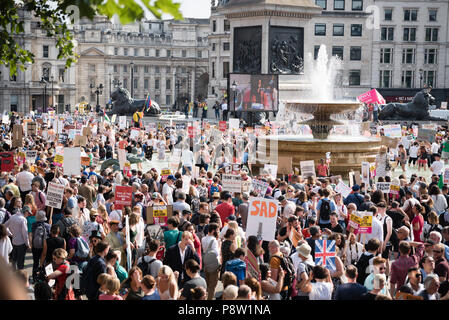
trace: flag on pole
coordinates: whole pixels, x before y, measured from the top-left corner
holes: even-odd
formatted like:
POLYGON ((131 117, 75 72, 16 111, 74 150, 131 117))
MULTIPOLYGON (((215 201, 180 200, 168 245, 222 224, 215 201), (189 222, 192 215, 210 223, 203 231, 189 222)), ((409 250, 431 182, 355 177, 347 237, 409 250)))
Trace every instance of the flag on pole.
POLYGON ((104 115, 105 121, 110 123, 111 122, 108 116, 105 111, 105 109, 102 111, 104 111, 104 115))
POLYGON ((439 181, 438 184, 439 189, 442 190, 444 185, 443 176, 444 175, 440 175, 439 181))
POLYGON ((148 93, 147 97, 145 105, 146 103, 146 112, 148 112, 151 108, 152 103, 150 95, 148 93))

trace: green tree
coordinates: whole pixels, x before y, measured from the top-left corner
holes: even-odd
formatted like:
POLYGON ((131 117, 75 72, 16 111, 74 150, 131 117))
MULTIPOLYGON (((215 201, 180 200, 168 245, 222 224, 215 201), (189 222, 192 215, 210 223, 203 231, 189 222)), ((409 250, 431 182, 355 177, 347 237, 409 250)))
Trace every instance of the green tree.
POLYGON ((23 16, 20 12, 30 12, 40 20, 40 28, 50 37, 55 38, 58 55, 58 59, 66 59, 66 68, 71 66, 77 59, 73 37, 68 27, 68 18, 72 23, 76 23, 75 19, 86 18, 92 19, 96 15, 104 15, 110 18, 115 15, 119 17, 121 24, 127 24, 141 20, 145 17, 144 7, 152 13, 156 18, 160 19, 163 13, 171 15, 175 19, 179 20, 183 18, 179 9, 180 5, 172 0, 140 0, 143 7, 134 0, 56 0, 52 1, 46 0, 0 0, 0 63, 9 66, 11 76, 16 75, 18 68, 25 70, 25 63, 34 63, 34 54, 22 46, 24 42, 20 39, 25 36, 23 16))

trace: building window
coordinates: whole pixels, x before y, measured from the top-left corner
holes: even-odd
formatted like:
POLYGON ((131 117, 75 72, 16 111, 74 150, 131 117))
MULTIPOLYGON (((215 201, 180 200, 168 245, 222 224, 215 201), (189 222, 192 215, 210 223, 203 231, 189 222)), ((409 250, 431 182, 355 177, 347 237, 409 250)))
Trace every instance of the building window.
POLYGON ((89 73, 90 72, 95 72, 96 70, 95 64, 88 64, 89 73))
POLYGON ((415 62, 415 49, 411 48, 407 48, 409 49, 403 49, 402 52, 402 63, 405 64, 414 64, 415 62))
POLYGON ((137 89, 138 87, 138 79, 133 79, 134 85, 134 89, 137 89))
POLYGON ((392 19, 392 13, 393 9, 391 8, 385 8, 384 11, 384 20, 387 21, 391 21, 392 19))
POLYGON ((384 63, 388 64, 392 63, 393 51, 393 49, 391 48, 381 48, 380 55, 380 63, 384 63))
POLYGON ((128 87, 127 82, 128 84, 128 80, 129 79, 125 78, 123 80, 123 88, 127 89, 128 87))
POLYGON ((392 27, 382 27, 381 30, 381 40, 386 41, 393 41, 394 39, 394 28, 392 27))
POLYGON ((334 10, 344 10, 345 8, 345 1, 343 0, 334 0, 334 10))
POLYGON ((426 28, 426 32, 425 41, 431 42, 430 41, 434 42, 438 41, 438 28, 426 28))
POLYGON ((404 28, 403 35, 403 41, 407 41, 412 42, 416 41, 416 28, 404 28))
POLYGON ((314 48, 314 60, 317 60, 320 47, 319 45, 315 45, 314 48))
POLYGON ((149 49, 145 49, 145 56, 147 56, 148 58, 149 54, 149 49))
POLYGON ((349 85, 352 86, 359 86, 360 84, 361 71, 359 70, 350 70, 349 73, 349 85))
POLYGON ((144 73, 148 73, 149 71, 149 67, 148 66, 144 66, 144 73))
POLYGON ((333 36, 344 36, 344 24, 334 24, 333 27, 333 36))
POLYGON ((351 36, 362 36, 362 24, 352 24, 351 27, 351 36))
POLYGON ((11 95, 10 98, 10 110, 13 111, 17 112, 18 110, 18 95, 11 95))
POLYGON ((392 85, 392 70, 380 70, 379 87, 384 88, 390 88, 392 85))
POLYGON ((134 51, 134 56, 138 56, 138 48, 135 48, 134 51))
POLYGON ((149 81, 146 77, 146 79, 144 79, 144 89, 147 90, 149 89, 149 81))
POLYGON ((229 74, 229 62, 223 62, 223 78, 228 78, 229 74))
POLYGON ((427 70, 429 71, 424 71, 424 83, 428 86, 436 87, 435 86, 435 76, 436 74, 434 70, 427 70))
POLYGON ((426 64, 436 64, 437 62, 437 49, 425 49, 425 53, 424 62, 426 64))
POLYGON ((166 90, 170 90, 171 88, 171 80, 170 79, 166 79, 166 90))
POLYGON ((171 103, 171 95, 166 95, 166 105, 170 105, 171 103))
POLYGON ((350 60, 353 61, 360 61, 361 59, 361 47, 350 47, 350 60))
POLYGON ((316 0, 315 3, 318 6, 322 7, 323 10, 326 10, 327 8, 327 0, 316 0))
POLYGON ((429 9, 429 21, 437 21, 437 9, 429 9))
POLYGON ((186 50, 182 50, 182 57, 186 57, 187 55, 187 51, 186 50))
POLYGON ((133 68, 133 72, 136 73, 138 73, 139 69, 139 67, 138 66, 134 66, 133 68))
POLYGON ((160 67, 159 66, 155 66, 155 73, 160 73, 160 67))
POLYGON ((363 0, 352 0, 352 10, 355 11, 363 11, 363 0))
POLYGON ((212 24, 213 22, 213 32, 216 32, 216 28, 217 24, 216 26, 216 20, 213 20, 212 24))
POLYGON ((159 57, 160 55, 160 50, 158 49, 156 49, 155 54, 156 57, 159 57))
POLYGON ((315 24, 315 36, 325 36, 326 34, 326 24, 315 24))
POLYGON ((166 56, 169 57, 171 56, 171 50, 167 50, 166 52, 166 56))
POLYGON ((225 32, 230 31, 230 21, 226 19, 224 21, 224 30, 225 32))
POLYGON ((215 62, 212 62, 212 78, 215 78, 215 62))
POLYGON ((128 48, 124 48, 124 56, 128 56, 128 48))
POLYGON ((155 101, 158 101, 156 102, 160 101, 160 95, 155 95, 155 101))
POLYGON ((343 59, 343 55, 344 47, 342 46, 333 46, 332 49, 332 56, 335 56, 339 57, 342 61, 343 59))
POLYGON ((216 51, 216 43, 212 43, 212 51, 216 51))
POLYGON ((404 21, 417 21, 417 16, 418 10, 416 9, 405 9, 404 12, 404 21))
POLYGON ((403 70, 402 73, 401 83, 402 87, 409 88, 413 88, 414 86, 414 71, 412 70, 403 70))
POLYGON ((166 72, 167 74, 171 72, 171 67, 169 66, 166 67, 166 72))
POLYGON ((160 80, 159 79, 155 79, 155 89, 159 90, 160 88, 160 80))
POLYGON ((43 48, 43 58, 48 58, 49 56, 49 47, 48 45, 44 45, 43 48))
POLYGON ((113 72, 116 73, 118 72, 118 67, 119 66, 115 65, 113 67, 113 72))
POLYGON ((114 55, 117 56, 118 54, 118 48, 115 47, 114 50, 114 55))
POLYGON ((59 68, 58 71, 58 76, 59 82, 65 83, 63 82, 65 82, 65 69, 63 68, 59 68))
POLYGON ((230 49, 230 43, 228 42, 224 42, 223 45, 223 50, 225 51, 229 51, 230 49))
POLYGON ((197 51, 197 56, 198 58, 202 58, 202 51, 200 50, 197 51))
POLYGON ((123 65, 123 71, 124 73, 128 72, 127 65, 123 65))

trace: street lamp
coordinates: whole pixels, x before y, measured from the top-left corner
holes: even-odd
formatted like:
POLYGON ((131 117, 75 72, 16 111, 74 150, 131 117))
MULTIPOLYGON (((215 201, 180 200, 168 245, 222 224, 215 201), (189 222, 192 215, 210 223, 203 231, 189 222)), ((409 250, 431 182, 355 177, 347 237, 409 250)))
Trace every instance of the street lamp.
POLYGON ((46 81, 44 77, 42 77, 40 81, 40 83, 44 85, 44 89, 43 106, 43 113, 47 113, 46 96, 46 91, 48 82, 46 81))
POLYGON ((420 89, 422 89, 423 85, 423 69, 419 69, 420 79, 420 89))
POLYGON ((131 69, 131 98, 135 97, 134 96, 133 93, 134 81, 133 83, 134 78, 133 80, 134 67, 133 69, 134 63, 132 62, 130 63, 131 69))
POLYGON ((235 118, 236 110, 235 112, 236 106, 236 94, 237 86, 238 84, 234 81, 236 80, 234 80, 231 86, 233 94, 233 101, 234 103, 233 108, 234 106, 233 111, 233 115, 235 118))
POLYGON ((54 99, 53 86, 54 78, 52 74, 50 78, 51 82, 51 99, 52 103, 51 108, 52 106, 53 110, 55 110, 54 103, 54 99))
POLYGON ((99 95, 103 94, 102 93, 103 86, 100 82, 99 86, 96 87, 91 83, 90 86, 91 89, 95 89, 94 88, 97 90, 94 93, 96 94, 97 100, 96 109, 96 113, 100 113, 99 95))

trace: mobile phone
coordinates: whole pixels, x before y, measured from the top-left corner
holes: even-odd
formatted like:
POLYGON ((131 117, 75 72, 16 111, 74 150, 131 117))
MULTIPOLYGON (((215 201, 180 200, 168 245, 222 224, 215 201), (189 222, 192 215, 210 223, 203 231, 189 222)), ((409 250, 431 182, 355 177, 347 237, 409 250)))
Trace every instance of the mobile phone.
POLYGON ((121 296, 122 294, 122 296, 127 294, 128 293, 128 289, 126 288, 122 288, 119 293, 121 296))

